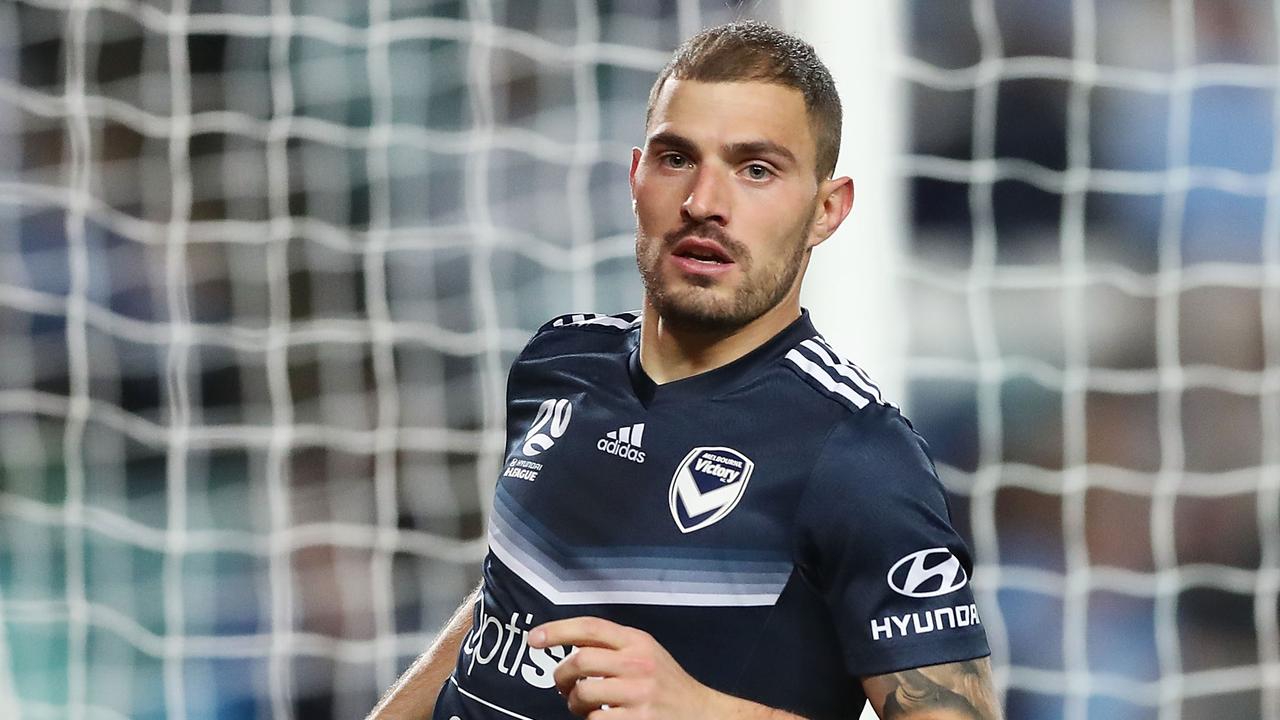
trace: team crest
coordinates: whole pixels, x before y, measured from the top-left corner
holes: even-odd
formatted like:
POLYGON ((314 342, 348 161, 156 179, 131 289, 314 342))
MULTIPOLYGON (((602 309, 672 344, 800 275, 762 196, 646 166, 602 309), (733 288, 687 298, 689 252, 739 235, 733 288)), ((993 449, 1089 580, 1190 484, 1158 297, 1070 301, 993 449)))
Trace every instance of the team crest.
POLYGON ((689 452, 674 473, 669 492, 669 506, 675 523, 683 533, 689 533, 714 524, 729 514, 741 499, 755 464, 740 452, 726 447, 697 447, 689 452))

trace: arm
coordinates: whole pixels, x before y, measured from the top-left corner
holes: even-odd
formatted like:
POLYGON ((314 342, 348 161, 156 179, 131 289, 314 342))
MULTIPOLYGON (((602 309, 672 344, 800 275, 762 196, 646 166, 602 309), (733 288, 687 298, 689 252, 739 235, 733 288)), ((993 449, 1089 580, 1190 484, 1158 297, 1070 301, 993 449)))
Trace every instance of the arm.
POLYGON ((481 590, 479 585, 459 607, 428 650, 418 658, 387 692, 365 720, 407 720, 415 718, 431 718, 438 694, 454 668, 458 652, 464 638, 471 628, 473 608, 481 590))
POLYGON ((973 568, 969 550, 952 525, 945 489, 938 479, 924 443, 895 411, 869 407, 833 431, 814 470, 814 478, 800 516, 801 562, 808 565, 828 605, 851 673, 862 675, 863 690, 878 716, 885 720, 1000 720, 999 705, 992 687, 988 645, 970 584, 973 568), (887 668, 907 668, 897 672, 883 673, 887 668), (957 662, 954 658, 985 658, 957 662))
POLYGON ((990 663, 988 657, 911 669, 863 679, 864 692, 875 710, 882 720, 1002 720, 1001 710, 992 685, 990 663))
MULTIPOLYGON (((625 716, 699 720, 713 718, 733 720, 803 720, 799 716, 722 693, 696 682, 648 633, 597 618, 581 617, 544 624, 530 634, 530 646, 574 645, 576 649, 556 667, 556 686, 573 714, 592 720, 609 720, 601 711, 630 711, 625 716)), ((882 720, 1003 720, 992 682, 989 660, 985 658, 917 668, 863 679, 863 689, 882 720)))

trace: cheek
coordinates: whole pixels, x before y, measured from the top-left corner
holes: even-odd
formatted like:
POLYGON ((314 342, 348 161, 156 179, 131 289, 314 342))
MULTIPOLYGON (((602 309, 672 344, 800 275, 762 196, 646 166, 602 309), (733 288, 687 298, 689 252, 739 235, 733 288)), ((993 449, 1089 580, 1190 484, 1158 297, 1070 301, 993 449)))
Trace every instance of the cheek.
POLYGON ((679 221, 678 207, 674 214, 666 204, 662 203, 660 198, 656 198, 651 196, 637 196, 635 217, 639 228, 642 233, 655 237, 660 237, 670 230, 674 221, 679 221))
POLYGON ((779 210, 782 204, 762 201, 747 204, 748 212, 741 219, 740 225, 748 235, 744 239, 762 249, 756 254, 766 255, 774 262, 785 262, 793 256, 798 246, 805 242, 810 219, 805 208, 793 206, 784 211, 779 210))
POLYGON ((688 194, 683 182, 676 178, 670 177, 654 176, 646 172, 638 172, 633 187, 633 197, 637 217, 644 222, 665 222, 667 217, 673 214, 679 217, 679 210, 688 194))

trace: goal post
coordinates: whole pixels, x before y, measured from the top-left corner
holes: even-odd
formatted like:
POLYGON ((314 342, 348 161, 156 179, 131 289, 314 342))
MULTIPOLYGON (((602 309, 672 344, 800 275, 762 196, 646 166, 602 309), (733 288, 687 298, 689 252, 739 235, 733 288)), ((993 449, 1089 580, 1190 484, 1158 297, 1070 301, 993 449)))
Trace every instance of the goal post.
POLYGON ((907 127, 901 82, 894 65, 902 50, 901 8, 897 2, 847 2, 813 0, 783 5, 784 24, 813 45, 833 75, 844 107, 837 175, 853 178, 855 194, 852 212, 837 232, 815 251, 805 279, 803 302, 815 312, 825 337, 873 378, 889 398, 905 398, 906 324, 911 321, 903 300, 899 275, 908 225, 899 160, 904 149, 907 127))
MULTIPOLYGON (((903 51, 902 9, 897 2, 842 2, 838 0, 811 0, 783 5, 783 24, 814 46, 835 79, 843 106, 841 150, 834 174, 853 178, 855 192, 852 212, 838 231, 814 251, 806 277, 801 301, 814 313, 825 338, 870 374, 888 398, 900 403, 906 398, 906 326, 910 321, 900 282, 901 261, 908 224, 898 161, 904 151, 907 127, 901 82, 894 64, 903 51)), ((869 702, 861 713, 861 720, 875 720, 876 716, 869 702)))

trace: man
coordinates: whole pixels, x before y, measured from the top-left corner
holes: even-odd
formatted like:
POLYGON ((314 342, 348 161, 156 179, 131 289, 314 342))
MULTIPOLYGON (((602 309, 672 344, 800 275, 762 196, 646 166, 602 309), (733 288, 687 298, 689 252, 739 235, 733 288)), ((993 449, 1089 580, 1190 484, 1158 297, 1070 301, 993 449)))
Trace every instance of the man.
POLYGON ((541 328, 515 363, 509 378, 507 461, 498 481, 482 584, 374 712, 373 717, 498 718, 849 718, 869 699, 882 718, 997 718, 984 633, 968 585, 969 555, 950 525, 946 499, 921 440, 858 368, 836 357, 799 306, 800 285, 813 248, 833 233, 851 209, 851 180, 832 177, 840 135, 840 105, 831 77, 809 46, 762 23, 738 23, 703 31, 679 48, 650 93, 644 148, 633 149, 630 178, 637 224, 636 258, 646 291, 640 315, 560 317, 541 328))

